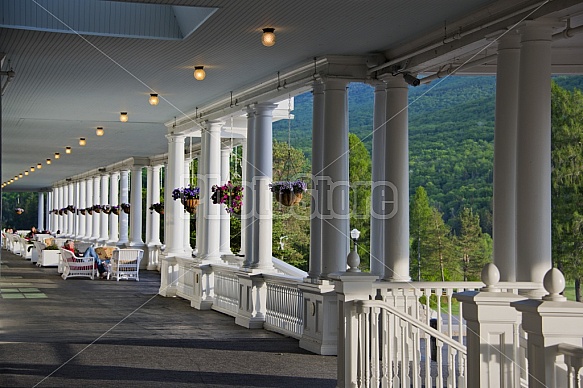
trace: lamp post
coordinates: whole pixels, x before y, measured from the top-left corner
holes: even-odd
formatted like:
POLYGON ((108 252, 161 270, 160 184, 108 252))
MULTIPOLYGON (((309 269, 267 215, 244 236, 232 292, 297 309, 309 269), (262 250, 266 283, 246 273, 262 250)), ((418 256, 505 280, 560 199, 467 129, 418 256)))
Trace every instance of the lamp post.
POLYGON ((360 272, 358 267, 360 263, 360 258, 357 252, 357 241, 360 235, 360 231, 356 229, 351 230, 350 235, 353 241, 353 250, 348 253, 347 259, 347 263, 349 267, 348 272, 360 272))

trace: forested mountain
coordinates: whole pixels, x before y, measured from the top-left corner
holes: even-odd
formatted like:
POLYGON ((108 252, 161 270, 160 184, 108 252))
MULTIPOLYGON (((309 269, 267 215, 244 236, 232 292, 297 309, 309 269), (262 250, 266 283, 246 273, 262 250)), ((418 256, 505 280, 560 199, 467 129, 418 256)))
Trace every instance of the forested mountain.
MULTIPOLYGON (((417 187, 422 186, 426 189, 430 203, 441 211, 445 220, 458 232, 457 217, 463 207, 471 208, 480 218, 480 223, 484 232, 491 233, 492 206, 493 150, 495 98, 495 78, 491 76, 452 76, 410 89, 409 94, 410 168, 410 194, 414 194, 417 187)), ((353 83, 349 85, 349 130, 360 138, 370 153, 372 146, 373 88, 367 84, 353 83)), ((291 145, 304 151, 307 158, 311 159, 312 94, 306 93, 295 97, 294 119, 291 123, 291 145)), ((583 90, 583 76, 562 76, 554 78, 558 85, 571 90, 575 87, 583 90)), ((284 120, 274 124, 274 137, 278 140, 288 142, 288 121, 284 120)))

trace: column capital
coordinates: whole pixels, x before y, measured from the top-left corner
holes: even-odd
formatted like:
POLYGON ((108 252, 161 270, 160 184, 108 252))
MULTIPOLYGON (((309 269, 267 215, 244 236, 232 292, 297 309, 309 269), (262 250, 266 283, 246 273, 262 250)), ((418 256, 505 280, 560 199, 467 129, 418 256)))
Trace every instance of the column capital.
POLYGON ((499 52, 503 50, 520 50, 520 44, 521 36, 517 33, 512 31, 507 33, 502 36, 497 40, 498 44, 497 48, 499 52))
POLYGON ((386 78, 386 88, 389 89, 399 88, 403 88, 407 89, 408 88, 408 84, 407 83, 402 76, 398 76, 390 77, 386 78))
POLYGON ((552 37, 553 29, 562 28, 565 24, 555 19, 543 19, 545 18, 534 21, 535 20, 527 20, 523 22, 519 25, 517 27, 518 32, 521 34, 521 42, 530 41, 551 41, 552 37))
POLYGON ((207 124, 203 129, 203 131, 210 132, 215 132, 220 131, 220 129, 224 126, 225 122, 226 121, 218 120, 210 120, 205 123, 207 124))
POLYGON ((324 89, 325 91, 336 90, 340 90, 344 91, 348 85, 349 81, 348 79, 338 78, 326 78, 324 81, 324 89))
POLYGON ((179 134, 171 133, 165 135, 169 143, 184 143, 187 136, 188 135, 183 134, 179 134))
POLYGON ((257 116, 258 115, 267 115, 271 116, 274 109, 276 109, 278 105, 277 104, 269 103, 257 103, 259 104, 255 104, 255 108, 257 116))
POLYGON ((314 80, 312 93, 315 94, 323 94, 324 92, 324 84, 322 81, 318 80, 316 81, 315 82, 314 80))

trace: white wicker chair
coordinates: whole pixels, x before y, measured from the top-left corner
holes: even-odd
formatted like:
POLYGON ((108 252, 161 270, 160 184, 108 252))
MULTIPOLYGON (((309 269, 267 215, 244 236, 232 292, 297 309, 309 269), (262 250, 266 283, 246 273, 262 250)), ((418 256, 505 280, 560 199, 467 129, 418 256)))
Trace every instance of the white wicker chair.
POLYGON ((63 274, 61 275, 64 280, 70 277, 88 277, 92 280, 95 276, 96 268, 95 263, 95 259, 92 257, 78 257, 72 252, 68 250, 61 248, 60 250, 64 267, 63 274))
POLYGON ((143 257, 143 249, 136 249, 128 248, 126 249, 117 249, 113 251, 113 255, 110 264, 108 274, 108 279, 111 277, 116 279, 118 282, 121 278, 126 280, 133 279, 139 282, 139 274, 140 262, 143 257))

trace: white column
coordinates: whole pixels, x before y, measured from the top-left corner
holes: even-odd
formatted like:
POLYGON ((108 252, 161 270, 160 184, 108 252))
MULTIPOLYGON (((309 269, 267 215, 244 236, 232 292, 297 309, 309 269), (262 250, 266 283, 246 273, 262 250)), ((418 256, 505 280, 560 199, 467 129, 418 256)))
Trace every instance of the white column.
MULTIPOLYGON (((78 182, 79 186, 79 200, 78 209, 80 210, 86 208, 86 181, 82 180, 78 182)), ((79 216, 78 222, 79 226, 78 229, 78 233, 79 239, 84 239, 86 234, 86 221, 87 215, 83 215, 79 212, 79 216)))
MULTIPOLYGON (((94 205, 93 198, 93 178, 87 178, 86 183, 86 207, 88 208, 94 205)), ((90 215, 87 211, 86 216, 86 230, 85 239, 90 240, 92 235, 93 227, 93 215, 90 215)))
POLYGON ((320 82, 315 82, 313 88, 313 121, 312 154, 312 191, 311 202, 310 241, 309 277, 315 279, 320 276, 322 269, 322 210, 323 186, 324 182, 321 181, 323 165, 324 135, 324 85, 320 82))
MULTIPOLYGON (((230 244, 230 215, 223 206, 220 212, 220 255, 232 255, 230 244)), ((224 183, 230 181, 230 160, 231 150, 229 146, 225 148, 221 149, 221 160, 220 164, 221 170, 221 182, 224 183)))
POLYGON ((519 64, 520 58, 520 35, 509 33, 499 39, 496 81, 496 95, 494 149, 493 204, 493 261, 500 271, 501 281, 516 282, 516 158, 519 64))
POLYGON ((38 199, 37 218, 37 228, 39 232, 43 231, 45 229, 44 222, 45 209, 44 202, 44 193, 39 191, 38 195, 38 199))
POLYGON ((152 220, 153 214, 158 212, 148 210, 152 204, 160 201, 153 202, 152 188, 153 170, 153 166, 146 166, 146 201, 145 210, 146 214, 145 243, 148 245, 150 245, 152 238, 152 220))
MULTIPOLYGON (((244 220, 243 216, 245 207, 245 202, 246 198, 245 198, 242 205, 241 224, 240 236, 241 246, 238 255, 242 255, 245 256, 246 248, 246 237, 247 229, 243 225, 244 220)), ((245 138, 241 140, 242 154, 242 160, 245 161, 247 160, 247 139, 245 138)), ((247 180, 247 172, 246 165, 242 162, 242 184, 244 188, 247 180)), ((245 189, 244 191, 243 196, 246 197, 245 189)))
POLYGON ((47 221, 46 230, 51 231, 53 231, 54 219, 53 215, 51 211, 54 208, 53 203, 53 191, 49 191, 47 194, 47 221))
POLYGON ((541 23, 527 21, 521 28, 520 72, 518 110, 516 192, 516 267, 521 269, 517 273, 517 281, 528 281, 541 283, 545 274, 552 266, 551 257, 551 85, 551 44, 552 26, 541 23))
MULTIPOLYGON (((151 204, 160 202, 160 172, 161 168, 160 164, 155 166, 151 167, 152 177, 151 187, 150 196, 151 194, 150 202, 151 204)), ((156 212, 152 212, 150 219, 151 222, 150 233, 151 231, 149 243, 155 245, 161 245, 160 236, 160 214, 156 212)))
POLYGON ((346 103, 347 89, 347 81, 342 79, 327 79, 325 83, 324 100, 324 141, 322 179, 322 215, 323 219, 322 226, 322 272, 321 277, 326 278, 332 273, 346 271, 346 261, 348 252, 349 230, 349 182, 348 159, 349 155, 347 117, 348 113, 346 103))
POLYGON ((383 81, 375 83, 372 146, 372 178, 373 184, 371 190, 371 195, 370 242, 370 273, 382 277, 384 274, 384 249, 383 204, 383 194, 387 189, 384 183, 385 160, 386 118, 386 85, 383 81))
POLYGON ((79 211, 80 207, 79 208, 80 198, 80 181, 75 181, 73 184, 74 195, 74 199, 73 204, 76 210, 73 214, 73 225, 75 233, 75 239, 79 240, 83 237, 80 233, 80 222, 81 216, 79 211))
POLYGON ((139 247, 144 245, 142 238, 142 194, 142 173, 143 165, 137 165, 133 164, 131 172, 131 199, 130 203, 131 207, 130 214, 130 246, 135 246, 139 247))
MULTIPOLYGON (((100 232, 99 243, 105 244, 109 237, 109 215, 104 212, 99 213, 100 223, 100 232)), ((109 174, 102 174, 101 177, 101 205, 105 205, 109 204, 109 174)))
MULTIPOLYGON (((68 232, 71 237, 76 237, 76 232, 74 226, 74 222, 75 214, 72 212, 68 212, 66 217, 67 219, 68 228, 68 232)), ((68 196, 68 203, 64 206, 74 205, 75 203, 75 196, 73 183, 69 183, 67 186, 68 196)))
POLYGON ((210 198, 212 193, 211 189, 213 185, 220 185, 220 156, 221 144, 220 131, 224 123, 223 121, 215 120, 207 122, 207 127, 203 130, 203 149, 202 149, 204 160, 204 178, 201 187, 201 199, 204 204, 204 208, 202 237, 205 242, 204 246, 205 250, 202 253, 202 259, 206 261, 220 261, 220 215, 222 204, 213 204, 210 198))
POLYGON ((277 106, 276 104, 262 103, 255 106, 256 113, 255 124, 255 144, 253 158, 256 172, 254 179, 254 199, 255 209, 253 231, 255 247, 253 260, 251 268, 263 271, 269 271, 273 270, 272 252, 272 216, 273 196, 269 187, 272 180, 273 162, 273 148, 272 131, 273 111, 277 106))
MULTIPOLYGON (((92 220, 92 232, 91 241, 96 243, 99 239, 100 229, 100 214, 93 211, 92 220)), ((93 205, 100 205, 101 201, 100 194, 101 194, 100 187, 100 176, 94 176, 93 179, 93 205)))
MULTIPOLYGON (((119 206, 119 192, 120 172, 111 172, 110 189, 110 206, 119 206)), ((110 213, 109 218, 110 231, 109 239, 107 243, 109 245, 113 245, 117 244, 119 237, 119 216, 112 213, 110 213)))
POLYGON ((168 164, 166 174, 165 207, 165 216, 166 256, 175 256, 180 254, 184 254, 184 245, 183 241, 184 237, 183 228, 184 207, 179 200, 174 201, 171 195, 174 188, 181 187, 182 182, 181 175, 183 169, 185 136, 172 134, 167 136, 168 142, 168 164))
POLYGON ((387 121, 386 126, 385 147, 386 151, 385 162, 384 181, 389 185, 385 189, 385 212, 384 232, 385 237, 384 252, 385 263, 384 274, 384 279, 391 281, 409 281, 409 194, 409 168, 408 145, 408 86, 402 77, 391 77, 387 83, 386 113, 387 121))
MULTIPOLYGON (((67 214, 69 213, 64 213, 61 217, 61 219, 62 231, 65 236, 70 237, 70 235, 68 219, 67 214)), ((61 204, 60 209, 68 206, 68 193, 69 195, 68 186, 66 185, 61 187, 61 194, 62 192, 61 200, 61 204)))
MULTIPOLYGON (((128 235, 128 225, 129 215, 123 211, 122 211, 120 206, 120 210, 118 218, 120 226, 119 227, 120 232, 119 235, 119 239, 117 243, 118 246, 129 244, 128 235)), ((129 196, 129 170, 121 170, 120 175, 120 205, 123 203, 130 203, 129 196)))
MULTIPOLYGON (((191 256, 193 250, 191 246, 190 239, 191 234, 190 225, 191 215, 187 212, 185 213, 183 230, 184 236, 184 250, 188 256, 191 256)), ((184 163, 183 172, 182 177, 183 175, 183 183, 180 187, 188 187, 190 180, 190 164, 192 159, 188 158, 185 158, 184 163)))
POLYGON ((247 109, 247 143, 246 152, 243 156, 243 164, 246 178, 244 182, 243 201, 243 205, 241 219, 242 230, 245 235, 245 252, 244 250, 245 260, 243 266, 245 268, 249 268, 255 255, 253 222, 254 209, 253 192, 253 184, 255 173, 255 167, 253 163, 253 157, 255 149, 255 110, 251 107, 247 109))
MULTIPOLYGON (((59 189, 58 187, 54 187, 53 190, 53 196, 52 209, 57 210, 59 209, 59 198, 60 194, 59 189)), ((53 227, 52 231, 55 233, 60 230, 60 225, 58 213, 57 214, 53 213, 52 222, 52 227, 53 227)))

